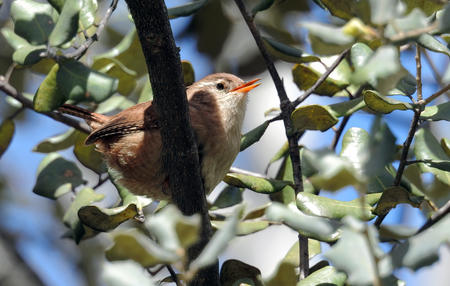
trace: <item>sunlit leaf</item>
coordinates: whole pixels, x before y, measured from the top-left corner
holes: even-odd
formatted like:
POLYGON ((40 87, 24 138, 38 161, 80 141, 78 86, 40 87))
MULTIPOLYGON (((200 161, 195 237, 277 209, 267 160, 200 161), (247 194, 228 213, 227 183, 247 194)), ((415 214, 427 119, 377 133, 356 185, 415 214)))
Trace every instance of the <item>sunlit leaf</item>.
POLYGON ((85 139, 87 138, 87 134, 82 133, 77 131, 77 135, 73 151, 78 160, 86 167, 90 169, 98 174, 105 173, 107 169, 106 170, 106 165, 101 154, 95 150, 95 145, 85 145, 85 139))
POLYGON ((37 172, 37 178, 36 183, 32 191, 37 194, 51 199, 55 199, 61 195, 84 183, 81 172, 75 163, 66 160, 56 153, 50 153, 40 162, 37 172))
POLYGON ((369 1, 347 0, 320 0, 320 2, 331 14, 335 16, 346 20, 350 20, 352 18, 357 17, 361 19, 365 22, 369 22, 370 18, 370 8, 369 1))
POLYGON ((183 60, 182 61, 181 60, 184 83, 187 87, 188 86, 195 82, 195 73, 192 65, 189 61, 183 60))
POLYGON ((383 25, 389 22, 397 17, 397 6, 399 1, 397 0, 369 0, 370 4, 371 18, 371 22, 377 25, 383 25))
POLYGON ((420 115, 420 119, 425 120, 430 120, 434 121, 443 120, 450 121, 450 102, 446 102, 441 104, 433 106, 426 106, 425 108, 420 115))
POLYGON ((341 225, 339 221, 321 217, 307 215, 298 210, 294 203, 287 206, 275 202, 267 209, 266 214, 267 218, 273 221, 281 222, 299 232, 303 236, 321 241, 329 242, 336 241, 340 236, 340 227, 341 225))
POLYGON ((439 20, 439 31, 442 33, 446 33, 450 32, 450 4, 448 4, 444 7, 443 11, 440 16, 438 22, 439 20))
MULTIPOLYGON (((288 251, 284 257, 282 261, 285 262, 295 265, 298 267, 299 263, 299 241, 297 240, 288 251)), ((321 253, 321 246, 319 241, 317 240, 312 239, 308 239, 308 258, 310 259, 317 255, 321 253)))
MULTIPOLYGON (((251 234, 265 229, 269 226, 270 226, 270 222, 261 220, 257 220, 253 221, 240 221, 237 226, 236 235, 239 236, 243 236, 251 234)), ((218 230, 223 229, 223 227, 228 223, 225 221, 211 221, 211 224, 213 228, 218 230)))
POLYGON ((269 121, 266 121, 242 136, 241 140, 240 151, 244 150, 253 144, 259 141, 260 139, 264 134, 266 130, 269 125, 269 121))
POLYGON ((69 130, 63 133, 46 139, 41 142, 33 148, 33 152, 48 153, 66 149, 75 144, 77 134, 73 128, 70 128, 69 130))
POLYGON ((173 19, 178 17, 182 17, 189 16, 193 14, 203 7, 208 1, 209 0, 196 0, 198 1, 189 2, 186 4, 174 7, 168 9, 168 15, 170 19, 173 19))
POLYGON ((237 204, 242 202, 242 195, 243 189, 232 186, 226 186, 220 193, 213 203, 211 208, 209 209, 212 210, 229 207, 237 204))
POLYGON ((343 51, 352 45, 354 41, 353 37, 344 33, 342 27, 337 27, 325 24, 309 22, 305 23, 305 22, 301 25, 307 29, 308 29, 308 36, 311 43, 311 47, 315 54, 324 55, 335 55, 343 51))
MULTIPOLYGON (((321 75, 322 74, 306 65, 302 64, 298 64, 294 66, 292 72, 294 81, 300 90, 306 90, 310 88, 314 85, 321 75)), ((342 90, 349 85, 347 82, 335 80, 328 77, 328 78, 315 89, 314 93, 321 95, 332 96, 336 93, 342 90)))
POLYGON ((343 273, 337 271, 334 267, 330 266, 326 266, 312 273, 307 277, 299 282, 296 286, 308 286, 325 285, 344 286, 347 279, 347 276, 343 273))
POLYGON ((421 201, 417 200, 417 198, 409 194, 403 187, 398 186, 396 187, 391 187, 386 189, 383 193, 376 207, 373 212, 378 215, 383 215, 388 213, 391 209, 396 207, 398 204, 405 203, 409 204, 414 207, 419 207, 421 201))
POLYGON ((83 227, 79 219, 78 214, 79 209, 84 206, 89 205, 92 203, 100 201, 104 198, 104 195, 96 193, 93 189, 86 187, 78 192, 74 200, 64 215, 63 221, 73 232, 74 236, 73 238, 77 244, 82 239, 85 232, 83 227))
POLYGON ((46 51, 46 46, 44 45, 35 46, 29 45, 24 45, 26 46, 21 46, 21 48, 17 50, 13 53, 13 58, 12 56, 13 61, 21 65, 32 65, 38 62, 42 59, 41 54, 42 52, 46 51))
POLYGON ((414 108, 410 103, 404 102, 394 99, 389 98, 381 95, 375 91, 371 90, 365 90, 364 93, 364 100, 368 107, 372 110, 377 112, 386 114, 391 112, 395 110, 409 110, 414 108))
MULTIPOLYGON (((395 19, 389 24, 387 26, 384 33, 386 37, 391 38, 395 37, 398 34, 402 35, 407 32, 412 30, 416 30, 426 27, 428 21, 424 13, 419 9, 415 9, 405 17, 395 19)), ((414 37, 418 37, 417 35, 414 37)))
POLYGON ((242 219, 243 220, 255 219, 264 216, 266 210, 271 204, 271 202, 270 202, 253 209, 246 213, 242 219))
POLYGON ((80 25, 82 29, 86 29, 93 25, 95 22, 95 15, 98 8, 98 5, 97 0, 83 0, 83 3, 80 12, 80 25))
POLYGON ((115 58, 102 58, 94 61, 92 68, 100 72, 116 79, 118 79, 118 85, 117 90, 120 94, 125 95, 129 95, 135 88, 137 84, 137 74, 135 71, 128 68, 115 58))
POLYGON ((153 98, 153 92, 150 81, 147 77, 147 79, 145 82, 144 86, 141 91, 139 96, 138 103, 146 102, 152 100, 153 98))
POLYGON ((13 137, 15 129, 15 126, 13 121, 9 119, 7 119, 0 123, 0 159, 8 147, 13 137))
POLYGON ((446 56, 450 56, 450 49, 434 37, 432 35, 425 33, 420 36, 417 40, 418 43, 425 48, 432 51, 442 53, 448 55, 446 56))
POLYGON ((66 1, 62 9, 59 17, 52 31, 49 36, 48 41, 51 46, 59 46, 69 41, 76 35, 78 28, 78 23, 83 2, 81 1, 66 1))
POLYGON ((333 126, 338 123, 338 119, 336 117, 329 108, 328 106, 316 105, 307 105, 305 106, 301 106, 294 111, 291 116, 292 122, 295 128, 300 131, 309 130, 316 130, 325 131, 333 126))
POLYGON ((285 262, 282 261, 278 266, 273 275, 266 280, 265 283, 266 286, 290 285, 296 285, 297 280, 297 276, 295 270, 295 265, 285 262))
POLYGON ((291 182, 272 179, 268 179, 264 178, 247 175, 234 173, 228 173, 223 180, 228 184, 237 187, 242 188, 246 188, 258 193, 263 193, 267 194, 277 192, 284 188, 286 186, 291 184, 291 182))
POLYGON ((130 260, 124 261, 115 261, 113 262, 103 261, 99 275, 99 280, 106 286, 131 286, 140 285, 153 286, 158 285, 148 274, 142 266, 135 262, 130 260))
POLYGON ((23 47, 28 46, 30 45, 27 40, 26 40, 18 35, 12 30, 7 27, 3 27, 1 30, 1 33, 3 37, 4 37, 6 41, 14 50, 18 50, 22 48, 23 47))
POLYGON ((442 149, 443 149, 448 156, 450 156, 450 139, 446 138, 442 138, 440 142, 441 144, 442 149))

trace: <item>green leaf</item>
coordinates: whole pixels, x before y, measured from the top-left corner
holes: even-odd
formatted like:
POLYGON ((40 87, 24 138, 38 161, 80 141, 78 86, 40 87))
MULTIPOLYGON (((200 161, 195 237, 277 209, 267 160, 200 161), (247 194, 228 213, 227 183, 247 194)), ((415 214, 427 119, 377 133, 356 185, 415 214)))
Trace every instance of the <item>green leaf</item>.
POLYGON ((405 71, 405 76, 401 77, 399 81, 397 83, 394 89, 390 90, 387 95, 405 95, 410 96, 416 92, 417 87, 417 83, 415 77, 410 74, 409 72, 405 71))
POLYGON ((294 128, 299 131, 310 130, 316 130, 325 131, 333 126, 338 123, 337 117, 333 113, 328 106, 317 105, 315 104, 313 105, 301 106, 295 110, 291 115, 291 118, 294 128))
POLYGON ((442 33, 446 33, 450 32, 450 4, 447 4, 443 10, 438 20, 439 26, 439 31, 442 33))
POLYGON ((14 31, 6 27, 4 27, 1 29, 1 33, 3 37, 4 37, 6 41, 14 50, 18 50, 23 47, 25 46, 29 46, 29 43, 23 38, 14 33, 14 31))
MULTIPOLYGON (((282 262, 286 262, 290 264, 296 265, 297 268, 298 266, 300 261, 299 256, 300 251, 299 250, 299 243, 297 239, 292 246, 288 251, 284 257, 282 261, 282 262)), ((317 240, 312 239, 308 239, 308 258, 310 259, 317 255, 321 253, 321 246, 319 241, 317 240)))
POLYGON ((333 15, 340 18, 347 20, 357 17, 361 19, 365 22, 369 22, 370 18, 370 10, 369 1, 359 1, 351 0, 353 1, 343 0, 320 0, 320 3, 333 15))
POLYGON ((59 17, 54 28, 50 34, 48 39, 50 46, 59 46, 69 41, 76 35, 78 28, 78 24, 80 13, 82 6, 83 2, 74 0, 70 1, 65 1, 64 5, 62 9, 59 17))
POLYGON ((265 132, 270 123, 266 121, 242 136, 241 140, 240 151, 244 150, 253 144, 257 142, 258 142, 265 132))
POLYGON ((34 153, 35 152, 44 153, 49 153, 57 151, 66 149, 75 144, 76 139, 77 135, 75 129, 71 128, 69 130, 61 134, 48 138, 41 142, 33 148, 34 153))
POLYGON ((387 260, 391 262, 395 268, 400 267, 407 267, 415 271, 420 268, 431 264, 438 260, 438 251, 441 245, 450 242, 450 216, 447 215, 433 225, 433 226, 401 243, 394 248, 384 260, 387 260))
POLYGON ((271 179, 262 178, 248 175, 233 173, 228 173, 223 180, 228 184, 240 188, 246 188, 258 193, 262 193, 267 194, 277 192, 282 190, 286 186, 291 185, 291 182, 271 179))
POLYGON ((217 259, 217 258, 223 251, 229 242, 235 236, 237 231, 238 219, 242 211, 242 207, 239 207, 227 220, 223 227, 215 233, 208 243, 204 248, 197 258, 194 259, 189 266, 189 270, 195 272, 200 269, 206 266, 213 264, 217 259))
POLYGON ((356 69, 362 68, 367 61, 373 53, 373 51, 370 47, 365 44, 361 43, 355 43, 352 47, 350 51, 350 58, 353 65, 356 69))
POLYGON ((342 147, 341 151, 340 156, 348 159, 355 169, 361 172, 363 167, 366 163, 368 159, 368 155, 367 151, 369 139, 369 135, 368 132, 361 128, 355 127, 351 127, 344 135, 342 139, 342 147))
MULTIPOLYGON (((450 158, 444 151, 437 140, 433 135, 430 130, 426 128, 422 128, 417 131, 415 136, 414 153, 418 160, 425 160, 438 161, 443 160, 448 161, 450 158)), ((430 172, 434 174, 438 180, 447 185, 450 185, 450 173, 430 166, 428 164, 420 163, 419 162, 419 166, 422 172, 430 172)))
POLYGON ((336 241, 340 236, 340 222, 335 220, 314 216, 307 215, 298 210, 295 204, 290 204, 287 206, 275 202, 266 210, 266 217, 270 220, 283 223, 297 231, 303 236, 321 241, 330 242, 336 241))
MULTIPOLYGON (((237 226, 236 235, 239 236, 243 236, 251 234, 265 229, 271 225, 268 221, 257 220, 259 221, 240 221, 237 226)), ((212 227, 217 230, 223 229, 224 227, 227 223, 226 221, 216 221, 212 220, 211 223, 212 227)))
POLYGON ((425 120, 430 120, 434 121, 443 120, 450 121, 450 102, 446 102, 441 104, 433 106, 426 106, 425 108, 420 115, 420 119, 425 120))
POLYGON ((385 239, 391 240, 393 239, 397 240, 401 240, 406 239, 412 236, 417 232, 417 228, 413 228, 403 225, 390 225, 382 224, 380 227, 379 231, 379 235, 381 240, 387 240, 385 239))
POLYGON ((362 97, 357 98, 339 103, 328 105, 328 109, 332 112, 332 114, 336 117, 348 116, 365 107, 366 105, 362 97))
MULTIPOLYGON (((426 27, 428 23, 428 21, 424 13, 419 9, 415 9, 405 17, 393 19, 393 21, 389 24, 387 26, 384 33, 385 37, 390 38, 394 37, 398 34, 402 35, 403 34, 409 31, 416 30, 426 27)), ((398 44, 406 43, 406 41, 403 41, 398 44)), ((413 37, 416 38, 417 36, 413 37)))
POLYGON ((84 206, 89 205, 92 203, 100 201, 104 198, 104 194, 97 194, 92 188, 85 187, 78 192, 74 200, 64 215, 63 222, 72 230, 74 235, 73 239, 74 239, 76 243, 80 242, 84 235, 85 231, 79 219, 78 214, 79 209, 84 206))
POLYGON ((23 46, 19 49, 14 52, 12 57, 13 61, 21 65, 32 65, 38 62, 42 59, 41 54, 42 52, 46 51, 46 47, 45 45, 35 46, 29 45, 25 45, 27 46, 23 46))
POLYGON ((214 210, 218 209, 225 208, 238 204, 242 202, 242 195, 243 189, 232 186, 226 186, 220 193, 214 201, 210 210, 214 210))
MULTIPOLYGON (((353 43, 354 39, 350 36, 343 33, 342 28, 340 28, 326 24, 320 23, 308 22, 304 22, 300 25, 308 30, 309 34, 319 39, 323 42, 332 45, 342 46, 349 47, 353 43)), ((312 48, 315 50, 313 44, 312 48)))
POLYGON ((12 2, 11 7, 11 16, 14 22, 14 32, 21 37, 27 40, 30 44, 35 45, 45 44, 49 36, 53 29, 58 17, 56 10, 50 5, 31 0, 17 0, 12 2))
POLYGON ((136 229, 132 229, 125 232, 118 232, 112 235, 114 243, 111 248, 107 249, 105 252, 106 260, 113 261, 132 259, 144 267, 150 267, 165 263, 172 263, 179 260, 180 258, 179 254, 171 250, 162 247, 136 229))
POLYGON ((267 37, 261 37, 269 53, 275 57, 284 61, 294 63, 306 63, 319 61, 320 59, 319 57, 311 55, 305 53, 299 49, 267 37))
MULTIPOLYGON (((294 81, 300 90, 306 90, 310 88, 314 85, 321 75, 321 73, 306 65, 302 64, 298 64, 294 66, 292 72, 294 81)), ((336 93, 342 90, 349 85, 347 82, 332 79, 329 77, 315 89, 314 93, 321 95, 332 96, 336 93)))
POLYGON ((243 220, 255 219, 264 216, 266 210, 271 204, 271 202, 270 202, 253 209, 247 213, 246 213, 242 219, 243 220))
POLYGON ((404 102, 394 99, 389 98, 381 95, 377 92, 372 90, 367 90, 363 92, 364 100, 368 107, 373 111, 385 114, 390 113, 395 110, 412 110, 413 106, 409 103, 404 102))
POLYGON ((448 55, 446 56, 450 56, 450 49, 434 37, 432 35, 425 33, 420 36, 417 40, 418 43, 425 48, 432 51, 442 53, 448 55))
POLYGON ((106 286, 133 286, 138 285, 155 286, 159 284, 153 281, 152 277, 149 276, 147 272, 143 270, 142 266, 135 262, 130 260, 125 261, 117 261, 111 262, 103 261, 100 269, 101 269, 100 275, 98 277, 99 281, 102 281, 102 284, 106 286))
POLYGON ((189 16, 195 13, 205 5, 208 1, 209 0, 196 0, 198 1, 189 2, 189 3, 174 7, 168 9, 168 15, 170 19, 173 19, 179 17, 184 17, 189 16))
POLYGON ((340 201, 312 194, 302 192, 297 194, 297 206, 304 214, 326 217, 334 219, 340 219, 346 216, 350 215, 363 220, 370 220, 375 217, 372 213, 372 207, 367 203, 363 204, 359 201, 352 201, 348 202, 340 201))
POLYGON ((98 6, 97 0, 85 0, 81 1, 83 2, 80 12, 80 28, 84 30, 92 26, 95 22, 95 17, 98 6))
POLYGON ((57 74, 59 70, 59 64, 55 64, 45 78, 37 91, 35 96, 33 100, 33 107, 36 111, 41 112, 48 112, 53 110, 60 106, 64 103, 66 99, 64 95, 58 91, 57 84, 58 86, 57 79, 57 74))
POLYGON ((141 92, 139 96, 138 103, 140 103, 150 101, 153 99, 153 92, 150 81, 147 76, 147 80, 146 80, 141 92))
POLYGON ((276 269, 274 274, 265 281, 265 285, 268 286, 291 285, 296 285, 297 281, 297 276, 295 270, 295 265, 285 262, 281 262, 276 269))
POLYGON ((442 9, 444 5, 444 2, 440 1, 433 0, 429 1, 430 0, 403 0, 407 7, 407 11, 409 12, 413 10, 415 8, 420 8, 425 14, 429 16, 430 15, 438 10, 442 9))
POLYGON ((182 67, 183 77, 185 86, 188 86, 194 83, 195 81, 195 73, 192 65, 189 61, 183 60, 181 61, 182 67))
POLYGON ((347 276, 343 273, 337 271, 335 267, 330 266, 326 266, 312 273, 307 277, 299 282, 296 286, 306 286, 327 285, 344 286, 347 279, 347 276))
POLYGON ((258 12, 263 11, 269 9, 273 4, 276 1, 274 0, 259 0, 259 2, 252 8, 251 13, 254 17, 258 12))
POLYGON ((442 138, 440 142, 441 144, 442 149, 443 149, 448 156, 450 156, 450 139, 446 138, 442 138))
POLYGON ((354 84, 359 85, 366 83, 368 83, 377 88, 382 94, 386 93, 394 87, 395 87, 399 79, 404 76, 405 71, 402 68, 399 59, 399 53, 396 47, 390 46, 383 46, 374 52, 360 67, 355 69, 355 73, 352 75, 351 80, 354 84))
POLYGON ((371 22, 377 25, 383 25, 393 20, 397 17, 397 10, 398 0, 369 0, 370 4, 371 18, 371 22))
POLYGON ((153 235, 163 248, 177 253, 184 252, 183 248, 187 248, 193 244, 196 243, 199 238, 200 223, 200 217, 198 214, 190 216, 184 216, 174 205, 169 205, 145 221, 145 225, 149 232, 153 235))
POLYGON ((372 283, 378 274, 374 270, 377 266, 380 277, 385 277, 390 275, 390 270, 373 264, 377 259, 381 259, 382 255, 384 254, 378 245, 379 243, 376 235, 376 231, 373 225, 366 225, 352 217, 348 217, 344 219, 345 225, 342 229, 341 237, 335 245, 327 252, 323 255, 340 271, 344 271, 348 276, 347 284, 352 285, 367 285, 372 283))
POLYGON ((66 0, 48 0, 47 2, 60 13, 63 7, 66 0))
POLYGON ((111 111, 118 110, 123 110, 130 107, 135 105, 136 103, 126 97, 121 95, 115 94, 99 104, 98 105, 95 111, 97 113, 103 114, 113 112, 111 111))
POLYGON ((377 215, 384 215, 388 213, 391 209, 396 207, 398 204, 405 203, 409 204, 414 207, 419 207, 421 202, 415 197, 410 195, 410 193, 403 187, 398 186, 396 187, 390 187, 383 191, 383 193, 376 207, 373 212, 377 215))
POLYGON ((15 126, 13 120, 7 119, 0 124, 0 159, 8 147, 13 137, 15 129, 15 126))
POLYGON ((135 71, 128 68, 118 60, 114 58, 102 58, 100 59, 96 59, 93 64, 92 68, 102 73, 114 78, 118 79, 118 84, 117 91, 121 94, 126 96, 130 94, 135 88, 137 84, 137 74, 135 71))
POLYGON ((85 139, 87 138, 87 134, 82 133, 77 131, 77 134, 73 152, 79 161, 86 167, 99 174, 106 173, 107 169, 102 156, 99 152, 95 150, 95 145, 85 145, 85 139))
POLYGON ((74 162, 66 160, 56 153, 50 153, 40 162, 37 172, 37 178, 36 183, 32 191, 37 194, 51 199, 55 199, 63 194, 84 183, 81 172, 74 162))
POLYGON ((261 273, 259 269, 255 267, 238 260, 231 259, 224 262, 221 269, 220 274, 220 285, 224 286, 228 286, 243 285, 240 283, 246 283, 250 285, 259 286, 263 286, 261 279, 261 273))

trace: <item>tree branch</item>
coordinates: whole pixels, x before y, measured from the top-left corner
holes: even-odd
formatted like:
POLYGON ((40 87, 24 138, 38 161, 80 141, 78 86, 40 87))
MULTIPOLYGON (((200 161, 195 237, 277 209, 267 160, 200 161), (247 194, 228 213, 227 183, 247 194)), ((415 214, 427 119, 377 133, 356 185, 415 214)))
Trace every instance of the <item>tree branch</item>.
MULTIPOLYGON (((285 130, 289 145, 289 153, 291 158, 294 178, 295 191, 296 193, 303 192, 302 172, 298 147, 299 134, 293 127, 290 116, 294 109, 294 106, 287 96, 283 83, 276 69, 272 60, 265 47, 260 34, 255 25, 253 19, 246 10, 245 6, 241 0, 234 0, 239 9, 256 43, 268 69, 276 88, 280 102, 281 115, 284 122, 285 130)), ((299 279, 305 278, 309 273, 308 241, 307 238, 299 235, 300 254, 300 270, 299 279)))
MULTIPOLYGON (((33 102, 27 98, 21 93, 16 90, 12 85, 5 81, 4 77, 0 76, 0 90, 22 103, 23 107, 34 110, 33 106, 33 102)), ((55 120, 65 124, 85 133, 90 133, 89 127, 84 123, 77 120, 71 118, 60 113, 54 112, 45 112, 41 113, 55 120)))
POLYGON ((427 221, 417 232, 417 234, 427 229, 443 218, 450 213, 450 201, 447 201, 447 203, 434 213, 427 221))
POLYGON ((430 96, 424 100, 424 103, 425 105, 428 104, 435 99, 441 95, 445 93, 449 90, 450 90, 450 84, 448 84, 440 90, 430 96))
MULTIPOLYGON (((206 199, 200 172, 200 167, 197 146, 190 122, 187 99, 184 86, 179 51, 175 44, 167 13, 167 9, 163 0, 144 1, 134 0, 126 0, 135 24, 146 61, 154 96, 153 102, 160 117, 162 145, 162 158, 164 171, 168 174, 169 185, 173 201, 185 215, 191 215, 198 212, 202 217, 202 226, 200 242, 189 249, 189 259, 191 260, 198 256, 211 237, 212 230, 208 214, 206 199)), ((189 285, 219 285, 218 263, 217 263, 198 272, 195 278, 191 281, 189 285)))

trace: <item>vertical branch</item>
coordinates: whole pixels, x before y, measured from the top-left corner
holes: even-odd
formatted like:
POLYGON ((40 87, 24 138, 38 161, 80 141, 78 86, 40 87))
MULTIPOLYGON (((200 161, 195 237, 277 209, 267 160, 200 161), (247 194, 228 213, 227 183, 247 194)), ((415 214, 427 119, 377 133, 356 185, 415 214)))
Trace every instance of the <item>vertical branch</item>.
MULTIPOLYGON (((187 101, 181 67, 179 52, 175 44, 167 13, 167 9, 163 0, 144 1, 134 0, 126 0, 130 11, 133 18, 144 54, 154 95, 154 104, 158 113, 161 127, 163 169, 167 173, 172 200, 185 215, 199 213, 202 217, 201 241, 189 249, 189 260, 196 258, 212 236, 212 230, 208 214, 206 199, 200 174, 200 168, 197 144, 191 127, 187 101)), ((199 271, 189 285, 219 285, 218 263, 199 271)))
MULTIPOLYGON (((303 186, 301 165, 298 147, 299 133, 294 130, 290 116, 294 109, 294 106, 287 96, 283 83, 274 65, 273 61, 267 51, 262 40, 258 30, 257 30, 252 18, 247 12, 242 0, 234 0, 239 9, 256 43, 263 58, 274 83, 280 100, 281 116, 284 122, 285 130, 289 145, 289 152, 292 162, 295 190, 296 194, 303 191, 303 186)), ((308 238, 299 235, 299 243, 300 249, 299 258, 300 272, 299 279, 305 278, 309 273, 308 238)))
POLYGON ((418 102, 421 102, 423 98, 422 93, 422 89, 421 70, 422 67, 421 62, 421 55, 420 48, 418 44, 416 44, 416 53, 415 57, 416 63, 416 73, 417 91, 417 98, 418 102))

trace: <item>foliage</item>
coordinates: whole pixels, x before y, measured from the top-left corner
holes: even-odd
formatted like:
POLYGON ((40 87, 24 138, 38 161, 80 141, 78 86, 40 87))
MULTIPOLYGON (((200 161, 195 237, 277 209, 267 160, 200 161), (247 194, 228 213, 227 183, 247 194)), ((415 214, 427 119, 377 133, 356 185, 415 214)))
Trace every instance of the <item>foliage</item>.
MULTIPOLYGON (((120 268, 134 276, 138 264, 145 268, 169 264, 178 269, 182 281, 187 282, 201 269, 212 264, 235 236, 247 236, 282 223, 309 240, 309 259, 321 252, 319 241, 333 245, 323 256, 330 262, 311 269, 310 275, 298 283, 299 251, 297 242, 280 262, 273 276, 263 279, 260 270, 239 260, 229 259, 223 263, 220 275, 222 285, 332 285, 401 285, 402 281, 394 276, 394 271, 405 266, 415 271, 436 261, 440 245, 450 243, 450 217, 438 215, 443 211, 447 212, 450 195, 450 151, 448 138, 437 139, 431 129, 435 121, 450 121, 450 102, 437 103, 436 98, 444 97, 450 81, 450 65, 442 77, 437 77, 438 88, 429 93, 422 89, 422 78, 406 68, 403 55, 416 46, 419 54, 426 55, 430 51, 449 56, 450 6, 442 1, 392 1, 370 0, 360 1, 314 0, 318 7, 341 20, 332 23, 302 22, 300 27, 289 28, 306 30, 312 54, 305 53, 296 39, 283 28, 282 23, 288 12, 309 9, 305 3, 293 4, 288 1, 259 0, 249 10, 263 33, 264 46, 273 58, 291 63, 293 80, 300 91, 312 90, 315 95, 337 98, 338 103, 300 105, 289 116, 296 134, 334 129, 338 141, 348 119, 357 112, 375 117, 370 130, 352 127, 343 134, 341 151, 337 154, 334 149, 313 150, 299 146, 304 192, 297 193, 287 144, 269 162, 283 161, 275 178, 231 171, 224 179, 227 185, 209 206, 215 235, 195 260, 189 262, 187 250, 199 240, 200 216, 183 216, 175 206, 160 203, 153 214, 147 214, 143 224, 144 211, 152 199, 137 196, 117 184, 120 203, 107 207, 94 204, 104 200, 104 196, 88 186, 78 165, 56 152, 72 147, 78 161, 98 175, 100 180, 114 177, 109 175, 100 155, 94 148, 83 144, 86 134, 74 129, 42 141, 32 151, 47 154, 39 166, 33 193, 53 200, 72 195, 73 199, 62 218, 69 231, 65 234, 77 243, 109 231, 113 244, 104 254, 110 262, 103 272, 105 281, 113 281, 117 261, 130 260, 137 262, 120 268), (393 229, 380 224, 393 207, 405 203, 421 209, 434 227, 404 232, 404 227, 393 229), (391 129, 392 119, 384 115, 392 112, 414 114, 408 138, 396 138, 391 129), (321 196, 320 190, 336 191, 352 186, 361 196, 353 201, 341 201, 321 196), (246 210, 243 190, 269 195, 270 202, 252 210, 246 210), (321 79, 339 54, 345 55, 330 75, 321 79), (379 245, 381 239, 395 246, 387 253, 379 245), (430 174, 432 184, 421 181, 422 174, 430 174), (134 220, 139 226, 131 224, 116 230, 123 222, 134 220), (405 141, 399 148, 395 143, 405 141)), ((15 0, 11 6, 11 21, 0 30, 11 49, 10 60, 16 66, 45 76, 31 99, 24 94, 7 89, 9 77, 0 77, 0 87, 9 99, 14 116, 3 118, 0 128, 0 157, 13 140, 16 115, 25 107, 46 114, 57 114, 53 111, 66 102, 84 104, 102 113, 120 110, 153 98, 137 34, 134 29, 103 54, 90 54, 90 41, 100 35, 97 0, 39 2, 32 0, 15 0), (19 109, 12 103, 11 96, 21 101, 19 109)), ((193 16, 191 28, 198 38, 198 50, 209 55, 224 69, 228 58, 220 52, 227 36, 237 35, 221 1, 198 0, 167 10, 170 18, 193 16), (211 46, 204 43, 215 38, 211 46)), ((242 137, 241 151, 257 144, 276 117, 263 122, 242 137)), ((248 59, 239 61, 237 68, 245 75, 263 70, 256 62, 260 52, 249 47, 248 59)), ((194 67, 187 61, 182 61, 186 85, 195 81, 194 67)), ((147 277, 137 275, 142 283, 154 283, 147 277)), ((420 55, 416 64, 419 73, 420 55)))

